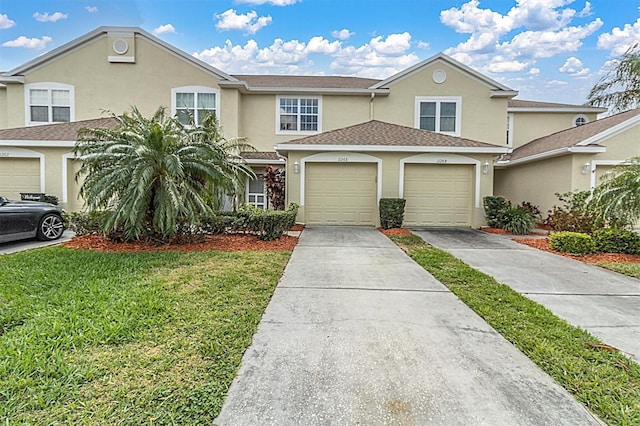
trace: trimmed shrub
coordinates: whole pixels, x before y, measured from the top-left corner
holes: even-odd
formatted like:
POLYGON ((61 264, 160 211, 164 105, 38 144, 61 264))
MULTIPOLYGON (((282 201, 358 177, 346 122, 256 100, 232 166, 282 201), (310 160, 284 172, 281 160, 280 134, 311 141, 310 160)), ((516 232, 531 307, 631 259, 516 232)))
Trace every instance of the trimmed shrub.
POLYGON ((511 203, 505 198, 501 196, 487 196, 482 199, 488 226, 498 228, 503 228, 504 222, 504 215, 511 207, 511 203))
POLYGON ((595 216, 588 210, 586 202, 589 195, 589 191, 580 191, 582 192, 555 193, 558 200, 563 203, 562 207, 554 206, 544 223, 550 226, 553 231, 565 231, 591 234, 595 226, 595 216))
POLYGON ((549 240, 551 249, 558 251, 575 255, 580 255, 592 253, 595 251, 595 244, 593 238, 589 235, 585 233, 569 232, 558 232, 550 235, 549 240))
POLYGON ((405 199, 395 198, 381 198, 379 205, 381 226, 383 229, 398 228, 402 227, 404 216, 404 212, 406 201, 405 199))
POLYGON ((59 200, 57 196, 51 195, 45 195, 44 198, 44 202, 49 203, 54 205, 58 205, 59 204, 59 200))
POLYGON ((67 227, 79 236, 97 233, 101 233, 101 227, 107 213, 106 211, 95 211, 91 212, 70 212, 66 213, 67 227))
POLYGON ((601 229, 594 231, 592 236, 595 244, 595 250, 599 252, 610 253, 640 254, 640 235, 633 231, 624 230, 613 228, 601 229))
POLYGON ((528 234, 533 228, 535 223, 535 217, 530 211, 522 207, 513 207, 506 210, 502 216, 503 228, 513 233, 513 234, 522 235, 528 234))

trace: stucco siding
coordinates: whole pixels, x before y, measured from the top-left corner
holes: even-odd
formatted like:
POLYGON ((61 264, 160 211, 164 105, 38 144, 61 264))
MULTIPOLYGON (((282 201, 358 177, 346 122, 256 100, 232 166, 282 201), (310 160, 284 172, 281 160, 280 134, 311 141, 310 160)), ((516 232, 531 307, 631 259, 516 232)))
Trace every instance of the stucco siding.
POLYGON ((442 61, 437 61, 415 73, 397 81, 390 85, 391 94, 387 97, 376 97, 374 104, 374 119, 390 122, 415 128, 415 96, 434 97, 461 97, 461 129, 460 136, 500 146, 506 145, 506 118, 507 100, 502 98, 490 98, 490 91, 487 86, 466 74, 442 61), (445 70, 447 78, 442 84, 434 83, 433 72, 439 69, 445 70))
MULTIPOLYGON (((575 117, 579 113, 571 112, 551 112, 547 113, 541 112, 514 112, 512 125, 513 135, 512 142, 515 149, 535 139, 573 127, 573 122, 575 117)), ((586 116, 590 122, 596 120, 597 114, 581 114, 586 116)))

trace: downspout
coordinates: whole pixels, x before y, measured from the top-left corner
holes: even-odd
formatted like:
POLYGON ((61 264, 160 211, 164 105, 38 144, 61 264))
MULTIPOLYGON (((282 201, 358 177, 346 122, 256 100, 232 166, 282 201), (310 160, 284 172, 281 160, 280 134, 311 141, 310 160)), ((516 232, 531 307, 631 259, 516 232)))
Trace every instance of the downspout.
POLYGON ((371 92, 370 103, 370 120, 373 120, 374 118, 374 104, 375 92, 371 92))

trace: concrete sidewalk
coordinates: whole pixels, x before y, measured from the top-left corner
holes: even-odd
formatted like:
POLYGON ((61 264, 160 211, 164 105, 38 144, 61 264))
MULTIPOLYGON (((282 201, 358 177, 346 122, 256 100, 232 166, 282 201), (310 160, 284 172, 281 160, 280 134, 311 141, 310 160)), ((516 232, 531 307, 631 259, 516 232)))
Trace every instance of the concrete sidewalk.
POLYGON ((640 363, 640 280, 567 258, 528 247, 513 241, 508 237, 490 234, 468 228, 464 229, 429 228, 413 231, 431 244, 449 252, 473 267, 493 276, 496 280, 509 286, 531 299, 536 301, 570 323, 585 329, 605 342, 626 352, 634 359, 640 363))
POLYGON ((598 423, 580 404, 436 280, 375 229, 363 227, 308 227, 303 233, 249 348, 219 416, 214 423, 220 425, 494 425, 589 425, 598 423))

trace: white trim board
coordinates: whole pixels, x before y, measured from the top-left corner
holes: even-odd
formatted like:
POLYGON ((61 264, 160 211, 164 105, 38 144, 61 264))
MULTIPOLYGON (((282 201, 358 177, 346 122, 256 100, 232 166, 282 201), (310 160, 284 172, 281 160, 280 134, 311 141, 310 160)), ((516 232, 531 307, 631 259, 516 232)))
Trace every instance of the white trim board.
POLYGON ((622 164, 626 162, 626 160, 592 160, 590 170, 590 191, 592 194, 596 186, 596 170, 598 166, 616 166, 622 164))

